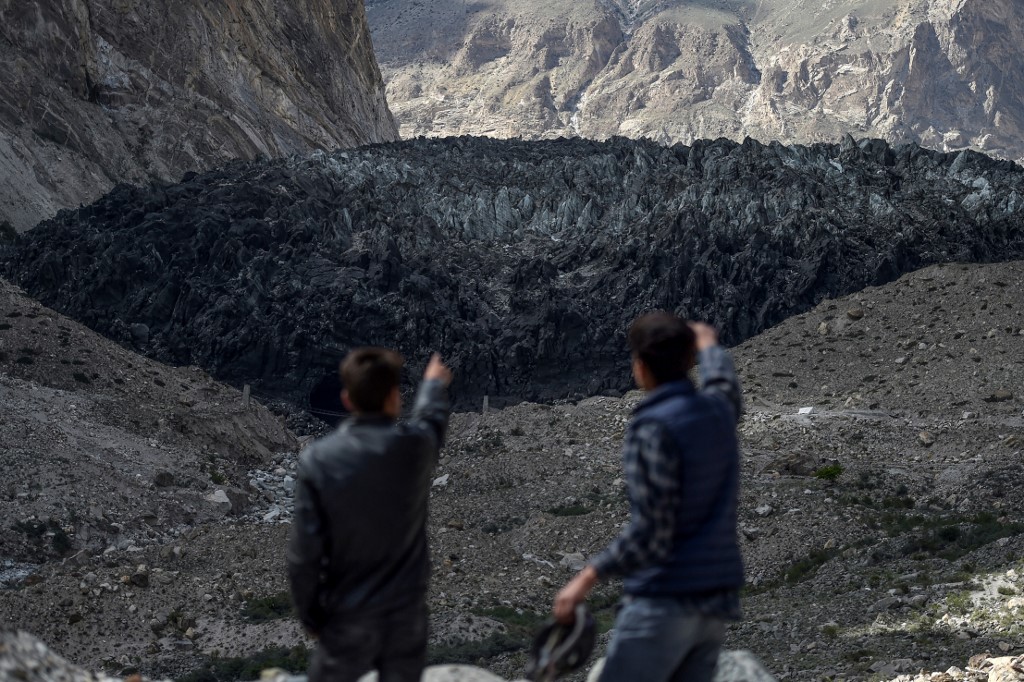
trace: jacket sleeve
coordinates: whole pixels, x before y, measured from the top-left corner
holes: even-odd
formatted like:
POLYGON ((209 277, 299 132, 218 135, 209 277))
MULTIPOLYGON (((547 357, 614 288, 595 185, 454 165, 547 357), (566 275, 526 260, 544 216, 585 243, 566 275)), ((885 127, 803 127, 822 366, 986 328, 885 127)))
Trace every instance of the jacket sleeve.
POLYGON ((412 430, 419 432, 432 442, 435 458, 444 444, 450 412, 450 407, 446 387, 441 381, 431 380, 422 383, 418 391, 412 415, 406 426, 412 430))
POLYGON ((718 397, 728 404, 737 423, 743 411, 742 398, 742 392, 732 359, 728 352, 720 346, 716 345, 701 351, 698 356, 698 369, 702 393, 718 397))
POLYGON ((293 600, 299 620, 312 633, 317 634, 327 622, 320 600, 321 574, 329 555, 327 530, 317 492, 309 477, 309 469, 302 458, 300 462, 295 489, 293 520, 287 558, 287 566, 293 600))
POLYGON ((659 424, 649 422, 631 427, 626 439, 623 456, 629 494, 633 507, 630 523, 610 545, 591 562, 599 577, 620 576, 663 562, 670 557, 675 529, 676 515, 680 499, 679 459, 670 438, 659 424))

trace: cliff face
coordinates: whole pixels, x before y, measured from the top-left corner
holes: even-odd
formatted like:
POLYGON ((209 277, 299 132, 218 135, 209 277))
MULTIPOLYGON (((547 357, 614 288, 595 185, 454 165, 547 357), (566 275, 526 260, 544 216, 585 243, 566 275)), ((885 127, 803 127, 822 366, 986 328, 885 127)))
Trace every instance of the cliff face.
POLYGON ((1016 0, 842 0, 825 4, 808 0, 661 0, 583 0, 554 7, 540 0, 418 3, 413 0, 368 0, 368 8, 392 107, 404 136, 474 134, 533 139, 577 135, 601 139, 614 135, 650 138, 667 143, 722 136, 791 142, 835 141, 846 133, 920 143, 947 151, 971 148, 1012 160, 1024 158, 1024 77, 1024 11, 1016 0))
POLYGON ((0 224, 6 220, 22 231, 63 208, 91 202, 119 182, 144 183, 154 180, 178 180, 185 172, 203 170, 236 158, 248 159, 397 139, 397 131, 387 106, 361 0, 235 0, 211 3, 200 0, 156 0, 142 4, 120 0, 0 0, 0 170, 0 224))

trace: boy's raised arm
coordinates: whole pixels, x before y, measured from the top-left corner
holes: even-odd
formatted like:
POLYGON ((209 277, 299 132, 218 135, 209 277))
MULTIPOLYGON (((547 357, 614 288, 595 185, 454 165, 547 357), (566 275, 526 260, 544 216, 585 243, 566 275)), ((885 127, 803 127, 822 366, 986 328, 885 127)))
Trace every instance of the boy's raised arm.
POLYGON ((452 372, 442 361, 440 355, 436 353, 432 355, 424 374, 423 382, 418 390, 410 424, 424 429, 433 435, 436 441, 436 449, 440 450, 444 443, 450 411, 447 389, 452 380, 452 372))
POLYGON ((702 323, 689 323, 696 336, 696 347, 698 354, 698 371, 702 392, 719 396, 725 399, 733 410, 734 416, 737 422, 742 414, 742 392, 732 359, 728 352, 719 345, 717 331, 709 325, 702 323))

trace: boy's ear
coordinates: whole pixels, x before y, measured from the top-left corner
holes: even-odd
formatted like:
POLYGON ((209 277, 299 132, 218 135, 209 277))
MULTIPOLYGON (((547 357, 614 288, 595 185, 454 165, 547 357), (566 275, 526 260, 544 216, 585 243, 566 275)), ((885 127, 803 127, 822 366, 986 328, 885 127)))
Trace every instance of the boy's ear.
POLYGON ((353 413, 357 411, 354 406, 349 397, 348 389, 344 389, 341 393, 341 400, 343 405, 347 411, 353 413))

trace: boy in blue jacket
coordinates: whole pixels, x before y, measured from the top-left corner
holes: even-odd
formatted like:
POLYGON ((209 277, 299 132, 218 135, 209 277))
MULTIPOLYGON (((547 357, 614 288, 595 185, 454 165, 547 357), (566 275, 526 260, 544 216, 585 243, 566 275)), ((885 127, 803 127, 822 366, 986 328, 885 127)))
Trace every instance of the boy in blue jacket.
POLYGON ((600 682, 711 681, 728 620, 739 620, 739 591, 745 578, 737 538, 737 510, 739 467, 737 424, 741 411, 741 389, 729 354, 718 345, 717 332, 708 325, 688 322, 669 313, 652 313, 636 319, 629 332, 633 377, 647 395, 636 409, 626 434, 623 457, 632 517, 627 529, 557 594, 554 609, 557 620, 571 622, 574 610, 599 580, 614 576, 624 577, 625 604, 617 619, 600 682), (702 386, 698 390, 687 377, 696 362, 702 386))

